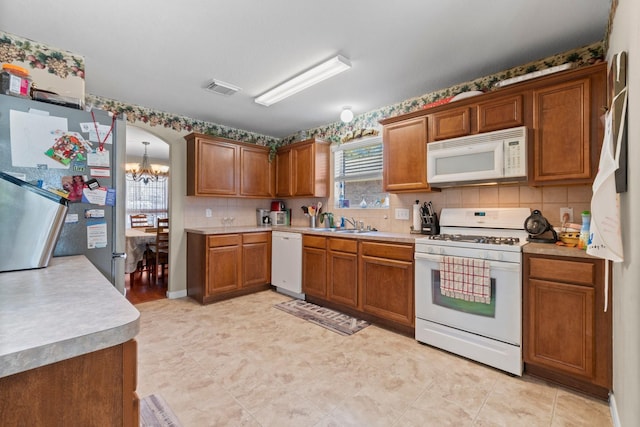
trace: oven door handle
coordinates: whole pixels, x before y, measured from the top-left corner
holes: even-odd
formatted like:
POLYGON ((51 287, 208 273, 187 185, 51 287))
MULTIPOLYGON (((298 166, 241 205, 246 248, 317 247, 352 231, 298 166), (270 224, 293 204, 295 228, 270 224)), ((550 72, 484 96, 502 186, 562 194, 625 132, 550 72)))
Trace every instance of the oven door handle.
MULTIPOLYGON (((521 264, 512 262, 504 262, 492 260, 488 260, 490 263, 490 269, 519 272, 521 268, 521 264)), ((416 262, 422 260, 439 264, 441 262, 443 255, 437 255, 421 253, 414 253, 416 262)))

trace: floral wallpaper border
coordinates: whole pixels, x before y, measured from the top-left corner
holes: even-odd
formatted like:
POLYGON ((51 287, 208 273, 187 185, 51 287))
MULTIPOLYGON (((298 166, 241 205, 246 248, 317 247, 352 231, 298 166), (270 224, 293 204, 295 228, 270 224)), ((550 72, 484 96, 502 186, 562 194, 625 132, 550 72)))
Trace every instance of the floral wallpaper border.
POLYGON ((85 63, 83 57, 66 51, 54 48, 38 42, 33 41, 0 31, 0 62, 5 63, 21 62, 26 63, 33 69, 46 69, 49 73, 57 76, 62 79, 73 76, 84 79, 85 73, 85 63))
POLYGON ((243 142, 251 143, 264 146, 279 146, 283 144, 281 139, 243 130, 237 129, 214 123, 193 119, 186 117, 138 106, 126 104, 118 101, 87 94, 85 102, 87 106, 113 112, 118 114, 125 113, 127 117, 127 121, 131 123, 140 122, 154 126, 162 126, 166 128, 170 128, 178 132, 187 131, 213 135, 243 142))
MULTIPOLYGON (((179 132, 183 131, 209 134, 258 145, 276 147, 289 144, 306 137, 315 137, 339 143, 344 135, 367 129, 379 130, 381 127, 378 121, 388 117, 404 114, 423 109, 425 105, 470 90, 492 91, 499 81, 570 62, 574 63, 576 67, 590 65, 604 60, 605 41, 600 41, 593 44, 522 65, 494 74, 482 77, 412 98, 393 105, 387 106, 356 116, 350 124, 335 122, 319 127, 301 131, 281 139, 235 128, 129 104, 89 94, 85 95, 85 105, 117 113, 126 113, 128 122, 133 123, 140 122, 172 129, 179 132)), ((0 31, 0 62, 26 61, 34 68, 47 68, 49 72, 63 79, 72 76, 84 78, 84 59, 68 52, 53 49, 44 45, 0 31)))
MULTIPOLYGON (((365 129, 369 128, 380 129, 379 120, 420 110, 430 103, 471 90, 480 90, 485 92, 494 90, 497 82, 570 62, 574 63, 576 67, 591 65, 604 60, 604 43, 600 41, 593 44, 540 60, 528 63, 494 74, 482 77, 400 102, 400 103, 388 106, 356 116, 353 121, 347 124, 337 122, 324 126, 307 130, 306 133, 311 137, 315 137, 336 142, 340 141, 340 136, 358 129, 365 129)), ((292 135, 283 139, 286 145, 296 140, 296 135, 292 135)))

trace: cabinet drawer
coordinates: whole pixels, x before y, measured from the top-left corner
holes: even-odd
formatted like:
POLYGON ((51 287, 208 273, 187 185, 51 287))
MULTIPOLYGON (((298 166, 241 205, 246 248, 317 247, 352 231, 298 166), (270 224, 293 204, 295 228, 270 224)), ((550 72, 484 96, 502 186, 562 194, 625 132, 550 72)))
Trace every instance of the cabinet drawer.
POLYGON ((266 232, 258 232, 256 233, 246 233, 242 235, 242 240, 244 244, 251 243, 265 243, 269 242, 269 237, 270 233, 266 232))
POLYGON ((228 235, 212 235, 207 237, 207 243, 208 247, 218 247, 240 245, 242 242, 242 236, 239 234, 232 234, 228 235))
POLYGON ((385 243, 367 242, 361 241, 361 254, 364 256, 368 256, 400 260, 408 261, 412 262, 414 255, 414 245, 393 244, 385 243))
POLYGON ((469 135, 471 132, 471 107, 463 107, 440 112, 441 113, 436 113, 431 116, 429 124, 430 141, 435 141, 469 135))
POLYGON ((523 103, 523 99, 522 95, 515 95, 507 98, 489 101, 478 104, 477 108, 478 120, 478 132, 485 132, 519 126, 522 126, 524 123, 522 107, 523 103))
POLYGON ((308 235, 303 235, 303 246, 306 247, 311 247, 315 248, 326 249, 326 240, 328 240, 324 237, 308 235))
POLYGON ((531 257, 529 260, 529 276, 532 278, 554 280, 564 282, 569 282, 578 284, 593 285, 595 278, 595 265, 591 262, 587 261, 585 262, 545 258, 531 257))
POLYGON ((329 238, 328 246, 330 250, 335 251, 345 252, 352 253, 357 253, 357 244, 358 244, 357 240, 353 239, 329 238))

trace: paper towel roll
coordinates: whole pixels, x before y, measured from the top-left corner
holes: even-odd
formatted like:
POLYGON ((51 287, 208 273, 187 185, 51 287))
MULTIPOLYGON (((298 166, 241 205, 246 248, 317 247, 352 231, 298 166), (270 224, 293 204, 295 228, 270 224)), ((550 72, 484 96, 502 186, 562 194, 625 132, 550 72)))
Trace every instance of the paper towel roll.
POLYGON ((413 223, 413 230, 416 231, 421 231, 422 223, 420 212, 420 205, 416 203, 416 204, 413 205, 413 219, 412 217, 413 223))

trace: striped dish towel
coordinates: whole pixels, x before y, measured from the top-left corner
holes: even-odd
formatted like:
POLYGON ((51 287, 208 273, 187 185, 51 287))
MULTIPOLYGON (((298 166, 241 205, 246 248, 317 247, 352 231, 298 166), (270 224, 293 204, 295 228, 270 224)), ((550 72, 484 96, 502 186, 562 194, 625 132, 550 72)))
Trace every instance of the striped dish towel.
POLYGON ((463 300, 489 304, 491 300, 490 263, 482 259, 478 259, 443 256, 440 262, 440 289, 442 295, 463 300))

